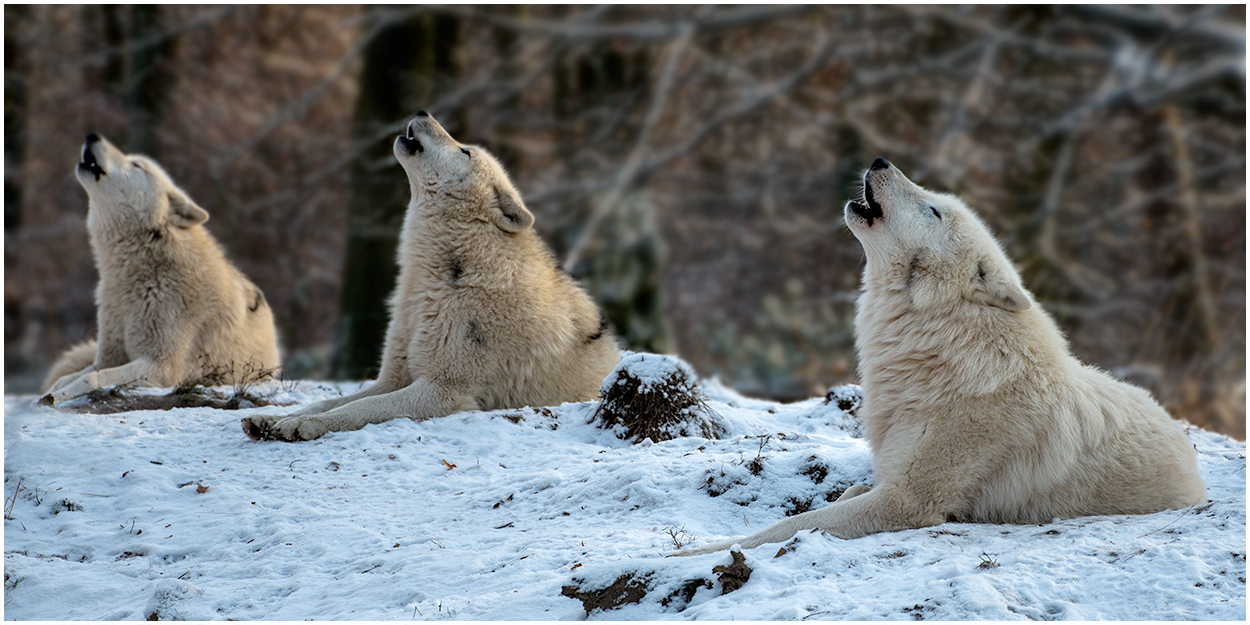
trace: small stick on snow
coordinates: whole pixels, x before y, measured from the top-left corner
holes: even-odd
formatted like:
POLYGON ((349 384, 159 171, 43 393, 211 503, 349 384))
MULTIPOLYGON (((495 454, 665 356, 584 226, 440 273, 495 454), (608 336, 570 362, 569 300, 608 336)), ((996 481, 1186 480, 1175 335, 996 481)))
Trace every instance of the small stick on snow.
POLYGON ((1178 521, 1186 515, 1193 511, 1197 504, 1196 504, 1189 507, 1184 511, 1175 519, 1166 525, 1158 529, 1139 536, 1136 538, 1141 538, 1158 532, 1169 527, 1178 521))

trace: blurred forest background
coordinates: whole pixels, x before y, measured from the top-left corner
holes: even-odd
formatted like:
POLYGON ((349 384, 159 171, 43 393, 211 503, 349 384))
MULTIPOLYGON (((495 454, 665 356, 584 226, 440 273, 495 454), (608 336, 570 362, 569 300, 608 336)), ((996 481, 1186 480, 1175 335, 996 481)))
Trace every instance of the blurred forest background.
POLYGON ((96 333, 92 291, 97 278, 85 233, 86 198, 72 175, 84 134, 99 131, 123 149, 153 155, 212 216, 208 225, 243 272, 263 288, 276 314, 289 378, 363 378, 374 374, 386 321, 383 301, 393 284, 397 232, 407 199, 405 176, 389 151, 394 137, 419 108, 429 110, 461 141, 482 144, 504 160, 564 267, 589 288, 630 348, 680 354, 699 370, 749 394, 788 400, 819 394, 830 385, 854 380, 853 315, 863 251, 841 222, 841 206, 859 193, 859 175, 875 156, 885 156, 921 185, 960 194, 987 219, 1021 269, 1026 284, 1066 331, 1077 355, 1151 390, 1176 416, 1241 438, 1245 436, 1246 111, 1244 6, 719 7, 715 6, 5 6, 5 392, 33 392, 57 352, 96 333))

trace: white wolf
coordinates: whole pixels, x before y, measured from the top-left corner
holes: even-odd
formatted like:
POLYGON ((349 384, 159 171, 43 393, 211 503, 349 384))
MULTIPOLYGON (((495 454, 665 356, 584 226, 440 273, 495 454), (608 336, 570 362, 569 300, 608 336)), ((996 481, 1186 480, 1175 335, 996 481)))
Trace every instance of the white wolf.
POLYGON ((377 382, 355 394, 316 403, 289 416, 253 416, 242 420, 243 429, 252 439, 310 440, 329 432, 351 430, 400 417, 427 419, 468 410, 487 410, 595 399, 601 382, 620 360, 617 342, 590 296, 558 268, 552 254, 531 227, 533 219, 499 162, 481 147, 460 144, 423 110, 407 125, 407 134, 396 139, 393 151, 409 178, 411 199, 404 221, 398 253, 399 275, 390 303, 390 320, 377 382))
POLYGON ((91 247, 100 277, 96 292, 98 339, 67 350, 54 366, 45 387, 50 390, 43 403, 64 401, 95 389, 122 384, 172 386, 196 377, 211 376, 223 384, 278 371, 280 360, 271 311, 261 291, 230 263, 210 233, 202 225, 210 216, 177 187, 155 160, 139 155, 127 155, 95 134, 88 134, 75 175, 89 196, 87 223, 91 247))
POLYGON ((1149 513, 1204 503, 1204 485, 1198 473, 1195 452, 1178 424, 1144 391, 1076 360, 1049 315, 1034 304, 1007 257, 983 223, 956 197, 919 188, 880 157, 864 175, 864 201, 847 203, 844 220, 863 246, 867 260, 862 294, 857 303, 857 347, 864 398, 860 413, 873 454, 874 486, 855 485, 830 506, 785 519, 748 537, 675 553, 682 556, 725 549, 738 542, 744 549, 787 539, 802 529, 821 529, 844 539, 947 522, 1044 523, 1055 517, 1149 513))

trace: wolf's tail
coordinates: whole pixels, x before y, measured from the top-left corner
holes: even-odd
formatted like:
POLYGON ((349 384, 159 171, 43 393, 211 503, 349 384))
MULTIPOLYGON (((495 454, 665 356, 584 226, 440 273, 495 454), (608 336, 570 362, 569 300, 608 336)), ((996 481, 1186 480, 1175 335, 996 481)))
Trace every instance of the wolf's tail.
POLYGON ((45 392, 59 379, 63 376, 83 370, 95 361, 97 346, 96 340, 90 339, 70 347, 62 354, 52 366, 42 386, 45 392))

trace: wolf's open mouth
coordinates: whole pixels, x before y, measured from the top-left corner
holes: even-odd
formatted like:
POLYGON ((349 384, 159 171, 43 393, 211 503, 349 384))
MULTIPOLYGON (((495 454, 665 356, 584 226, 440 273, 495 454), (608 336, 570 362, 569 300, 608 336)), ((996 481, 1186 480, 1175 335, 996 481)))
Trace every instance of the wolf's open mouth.
POLYGON ((420 141, 416 139, 412 130, 411 125, 407 129, 406 135, 399 138, 410 156, 418 152, 424 152, 424 148, 420 141))
POLYGON ((864 219, 870 228, 875 220, 883 217, 883 211, 881 206, 874 199, 871 185, 865 183, 864 192, 864 198, 867 205, 852 201, 847 204, 854 213, 864 219))
POLYGON ((78 169, 89 172, 94 176, 96 181, 99 181, 101 176, 107 175, 95 158, 90 144, 85 144, 83 148, 82 157, 82 161, 78 165, 78 169))

